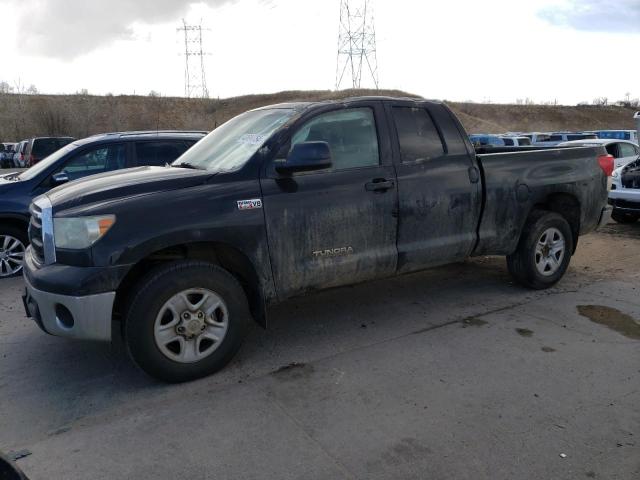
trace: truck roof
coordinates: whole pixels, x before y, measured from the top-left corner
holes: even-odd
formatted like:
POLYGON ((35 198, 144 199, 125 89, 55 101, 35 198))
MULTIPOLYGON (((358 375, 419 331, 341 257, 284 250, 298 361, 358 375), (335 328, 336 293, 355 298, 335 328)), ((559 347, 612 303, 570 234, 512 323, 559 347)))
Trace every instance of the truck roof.
POLYGON ((311 102, 292 102, 269 105, 257 108, 254 110, 275 109, 286 109, 303 110, 314 107, 335 104, 350 103, 360 101, 404 101, 419 102, 442 103, 441 101, 433 100, 428 100, 421 97, 403 97, 381 96, 357 96, 355 97, 349 97, 341 99, 334 99, 311 102))

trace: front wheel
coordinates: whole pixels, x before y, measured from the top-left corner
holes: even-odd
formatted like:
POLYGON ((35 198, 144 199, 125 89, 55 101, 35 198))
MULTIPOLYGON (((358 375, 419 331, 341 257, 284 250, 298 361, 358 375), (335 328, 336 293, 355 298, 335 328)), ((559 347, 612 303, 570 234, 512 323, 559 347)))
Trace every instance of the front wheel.
POLYGON ((242 343, 250 315, 246 295, 235 277, 216 265, 194 261, 181 261, 156 268, 141 281, 128 309, 124 326, 125 342, 130 355, 136 364, 149 375, 160 380, 174 383, 192 380, 212 374, 224 367, 233 357, 242 343))
POLYGON ((525 226, 516 251, 507 257, 508 270, 517 282, 532 289, 546 289, 557 283, 564 275, 569 265, 573 248, 573 234, 567 221, 559 214, 541 210, 532 212, 525 226))
POLYGON ((0 279, 15 276, 21 273, 23 266, 24 255, 28 242, 27 234, 24 230, 11 226, 0 226, 0 279))

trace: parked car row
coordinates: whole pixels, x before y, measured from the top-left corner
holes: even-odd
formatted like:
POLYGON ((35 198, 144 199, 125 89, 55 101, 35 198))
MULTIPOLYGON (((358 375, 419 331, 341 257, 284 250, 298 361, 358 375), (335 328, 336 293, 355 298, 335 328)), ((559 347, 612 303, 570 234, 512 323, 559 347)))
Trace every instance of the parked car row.
POLYGON ((0 143, 0 168, 10 168, 14 166, 13 161, 14 156, 17 143, 0 143))
POLYGON ((36 137, 16 143, 9 143, 3 144, 3 150, 0 154, 0 163, 2 168, 23 168, 32 166, 74 140, 72 137, 36 137))
POLYGON ((596 133, 586 132, 559 132, 545 133, 535 132, 531 133, 517 132, 511 132, 503 134, 473 134, 468 137, 475 146, 484 147, 523 146, 552 147, 556 146, 563 142, 579 140, 595 139, 599 138, 596 133))
POLYGON ((67 137, 52 141, 32 142, 29 150, 37 159, 57 146, 62 146, 24 172, 0 175, 0 278, 20 274, 25 250, 29 243, 27 233, 30 217, 29 206, 34 198, 57 186, 92 175, 138 166, 163 166, 171 163, 203 137, 207 132, 165 131, 137 132, 113 133, 93 136, 86 139, 67 142, 67 137))

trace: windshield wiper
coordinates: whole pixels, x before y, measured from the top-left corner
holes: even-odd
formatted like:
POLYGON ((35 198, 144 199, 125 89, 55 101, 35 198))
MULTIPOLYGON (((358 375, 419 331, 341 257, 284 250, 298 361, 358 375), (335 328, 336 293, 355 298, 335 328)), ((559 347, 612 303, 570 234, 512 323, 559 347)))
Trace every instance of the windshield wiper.
POLYGON ((179 168, 191 169, 196 170, 203 170, 203 168, 196 166, 188 162, 183 162, 176 165, 172 165, 172 167, 179 168))

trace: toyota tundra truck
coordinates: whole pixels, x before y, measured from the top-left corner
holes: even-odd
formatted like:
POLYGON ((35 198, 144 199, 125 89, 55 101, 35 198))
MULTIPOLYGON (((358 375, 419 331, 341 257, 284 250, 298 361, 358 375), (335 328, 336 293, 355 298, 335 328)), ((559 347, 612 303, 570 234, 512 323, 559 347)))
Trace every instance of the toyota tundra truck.
POLYGON ((176 383, 212 374, 226 365, 240 347, 248 323, 253 319, 266 327, 267 307, 299 294, 417 271, 482 255, 506 256, 508 269, 518 283, 533 289, 547 289, 563 278, 580 237, 609 219, 611 207, 607 207, 607 181, 614 163, 602 147, 539 149, 532 147, 501 147, 475 151, 458 119, 443 103, 419 99, 370 97, 327 102, 278 104, 243 113, 213 131, 170 166, 137 168, 95 176, 50 190, 31 204, 30 245, 25 255, 25 308, 41 329, 50 334, 84 340, 108 341, 121 334, 132 360, 153 378, 176 383))

